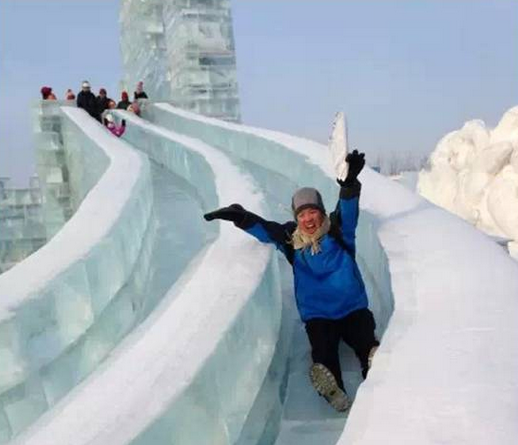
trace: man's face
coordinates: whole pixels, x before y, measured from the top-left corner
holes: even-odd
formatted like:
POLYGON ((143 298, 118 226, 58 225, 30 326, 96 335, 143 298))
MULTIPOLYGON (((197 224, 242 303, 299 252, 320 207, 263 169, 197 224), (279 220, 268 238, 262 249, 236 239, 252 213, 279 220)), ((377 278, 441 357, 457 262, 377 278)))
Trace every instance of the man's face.
POLYGON ((313 208, 306 208, 300 212, 297 216, 297 223, 300 230, 304 233, 309 235, 313 235, 322 225, 324 220, 324 216, 320 210, 313 208))

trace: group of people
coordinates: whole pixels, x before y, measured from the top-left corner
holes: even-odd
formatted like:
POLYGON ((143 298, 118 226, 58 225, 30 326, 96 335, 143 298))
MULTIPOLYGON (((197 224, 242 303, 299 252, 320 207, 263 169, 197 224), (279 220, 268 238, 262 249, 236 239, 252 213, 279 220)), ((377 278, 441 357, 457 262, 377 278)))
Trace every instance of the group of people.
MULTIPOLYGON (((148 97, 144 90, 142 81, 137 83, 133 96, 133 101, 129 101, 129 94, 125 91, 122 92, 120 101, 116 102, 109 97, 105 88, 100 88, 97 96, 91 91, 91 87, 89 81, 82 81, 81 90, 76 97, 72 89, 68 89, 65 93, 65 100, 76 101, 77 107, 82 108, 98 121, 102 123, 102 114, 109 109, 121 109, 131 111, 138 115, 141 112, 138 104, 138 99, 147 99, 148 97)), ((42 100, 58 100, 51 87, 43 86, 41 89, 42 100)))
POLYGON ((99 93, 97 97, 92 93, 90 83, 87 81, 83 81, 81 90, 77 96, 76 103, 78 108, 82 108, 98 121, 102 121, 101 117, 104 112, 109 109, 121 109, 131 111, 138 115, 140 114, 140 109, 137 100, 140 99, 147 99, 148 97, 143 88, 143 82, 139 82, 134 93, 134 100, 130 102, 128 93, 124 90, 121 94, 121 100, 117 103, 112 99, 108 97, 107 92, 105 88, 100 88, 99 93))
MULTIPOLYGON (((76 97, 73 91, 69 88, 65 93, 65 100, 71 101, 75 100, 78 108, 82 108, 91 116, 106 126, 111 133, 119 137, 125 132, 125 120, 122 120, 121 125, 117 125, 112 114, 105 114, 103 119, 103 114, 106 110, 115 109, 127 110, 139 115, 140 109, 138 102, 139 99, 147 99, 148 97, 143 87, 143 82, 139 81, 136 86, 133 96, 134 101, 130 101, 128 93, 124 90, 121 94, 121 100, 116 103, 113 99, 109 98, 105 88, 100 88, 97 97, 91 90, 91 84, 87 81, 82 81, 81 90, 76 97)), ((53 92, 51 87, 44 85, 41 89, 42 100, 57 100, 56 96, 53 92)))

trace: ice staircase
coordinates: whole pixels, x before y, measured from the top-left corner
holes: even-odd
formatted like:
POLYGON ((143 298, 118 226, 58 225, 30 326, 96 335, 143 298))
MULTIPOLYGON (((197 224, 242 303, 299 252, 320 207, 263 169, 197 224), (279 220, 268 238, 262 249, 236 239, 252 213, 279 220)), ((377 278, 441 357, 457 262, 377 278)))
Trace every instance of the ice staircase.
MULTIPOLYGON (((142 119, 121 110, 116 116, 128 122, 123 140, 116 139, 79 109, 61 107, 67 161, 71 167, 70 191, 80 205, 62 230, 43 248, 0 277, 0 443, 44 445, 201 444, 350 444, 409 443, 444 443, 448 428, 440 428, 429 438, 427 419, 435 426, 457 425, 458 437, 471 439, 464 443, 487 443, 488 427, 471 425, 480 408, 478 398, 497 388, 491 378, 465 373, 465 366, 479 357, 479 349, 517 337, 504 321, 516 314, 517 266, 491 241, 398 185, 367 169, 363 174, 362 210, 358 232, 358 257, 383 341, 368 379, 360 385, 359 372, 350 351, 343 350, 344 383, 355 401, 349 417, 336 414, 311 390, 307 376, 309 362, 307 341, 294 306, 288 266, 271 248, 260 244, 229 224, 204 223, 202 212, 235 202, 275 220, 290 219, 286 207, 295 188, 310 184, 321 190, 330 209, 338 195, 324 145, 270 131, 221 122, 178 110, 167 104, 147 104, 142 119), (476 351, 451 343, 433 361, 423 356, 422 348, 433 332, 440 336, 474 329, 483 333, 476 351), (510 280, 508 290, 487 301, 491 274, 487 267, 454 247, 460 239, 469 241, 469 250, 490 252, 491 264, 499 269, 499 278, 510 280), (468 289, 477 309, 470 311, 466 300, 451 301, 468 289), (470 390, 450 395, 460 378, 470 390), (452 286, 436 285, 438 279, 448 283, 455 267, 457 279, 452 286), (435 413, 446 407, 447 413, 437 421, 435 413), (440 369, 448 366, 448 378, 440 369), (427 389, 433 379, 433 395, 427 389), (469 317, 458 319, 468 309, 469 317)), ((511 417, 501 416, 490 434, 500 444, 517 432, 511 417)), ((493 347, 490 359, 518 369, 517 356, 493 347)), ((498 384, 509 388, 510 380, 504 378, 498 384)))

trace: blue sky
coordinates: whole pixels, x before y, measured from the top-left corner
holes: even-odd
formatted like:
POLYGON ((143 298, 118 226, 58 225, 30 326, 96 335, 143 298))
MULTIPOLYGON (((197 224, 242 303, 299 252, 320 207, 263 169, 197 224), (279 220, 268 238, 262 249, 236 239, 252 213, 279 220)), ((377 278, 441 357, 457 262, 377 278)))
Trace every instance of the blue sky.
MULTIPOLYGON (((342 109, 348 114, 350 142, 368 155, 380 152, 430 152, 440 137, 469 119, 479 118, 494 126, 503 112, 518 102, 518 1, 509 0, 233 0, 233 13, 243 118, 245 122, 326 142, 334 112, 342 109)), ((39 97, 39 88, 45 84, 52 86, 60 98, 68 86, 76 90, 83 79, 89 79, 95 90, 104 85, 112 96, 118 96, 118 82, 121 76, 118 19, 119 0, 0 0, 0 85, 3 99, 0 103, 0 176, 12 176, 15 184, 24 184, 33 170, 33 148, 30 118, 30 103, 39 97)))

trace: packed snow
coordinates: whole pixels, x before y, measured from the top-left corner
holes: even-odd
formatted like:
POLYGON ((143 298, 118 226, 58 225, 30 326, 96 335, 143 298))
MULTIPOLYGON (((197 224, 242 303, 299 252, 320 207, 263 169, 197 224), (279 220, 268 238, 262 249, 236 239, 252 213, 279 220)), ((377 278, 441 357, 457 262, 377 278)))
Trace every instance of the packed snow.
POLYGON ((487 128, 483 121, 475 120, 467 122, 461 129, 451 132, 441 139, 430 158, 430 169, 419 174, 418 191, 431 201, 465 219, 480 229, 487 233, 510 241, 509 252, 518 259, 518 106, 507 111, 495 128, 487 128))

